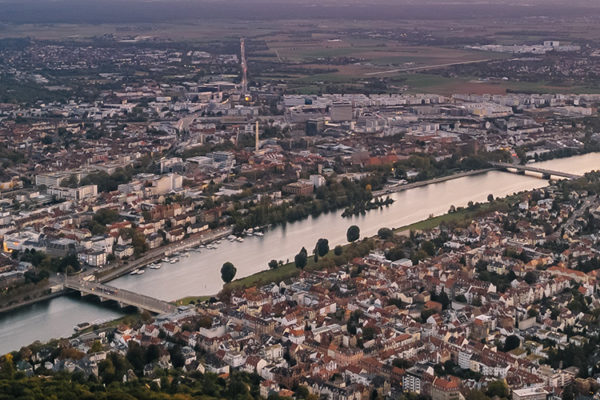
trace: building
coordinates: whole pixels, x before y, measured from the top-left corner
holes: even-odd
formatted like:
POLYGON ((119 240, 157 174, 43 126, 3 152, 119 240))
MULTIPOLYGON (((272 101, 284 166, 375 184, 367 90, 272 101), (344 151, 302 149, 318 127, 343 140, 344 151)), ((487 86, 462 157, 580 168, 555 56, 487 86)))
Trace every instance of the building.
POLYGON ((425 365, 421 365, 417 364, 406 371, 402 378, 402 387, 405 392, 410 392, 418 394, 427 394, 431 390, 427 387, 431 381, 434 373, 433 368, 425 365))
POLYGON ((325 126, 325 121, 322 117, 318 119, 309 119, 306 123, 306 127, 305 131, 307 136, 315 136, 319 134, 324 130, 325 126))
POLYGON ((460 390, 460 379, 452 376, 447 377, 449 378, 441 377, 435 379, 432 385, 431 392, 432 400, 457 400, 461 397, 460 390))
POLYGON ((89 251, 85 253, 79 253, 79 259, 85 263, 93 267, 100 267, 104 266, 107 262, 107 252, 100 250, 98 251, 89 251))
POLYGON ((25 231, 16 232, 4 235, 3 246, 3 251, 9 253, 13 251, 22 251, 26 249, 36 249, 36 250, 44 248, 44 246, 40 244, 40 234, 34 231, 24 230, 25 231))
POLYGON ((94 198, 98 195, 97 185, 87 185, 76 188, 54 187, 50 187, 47 189, 47 193, 52 196, 54 196, 58 199, 77 200, 77 201, 82 200, 89 198, 94 198))
POLYGON ((4 180, 0 180, 0 191, 5 191, 12 190, 19 187, 22 187, 22 182, 17 175, 8 179, 4 180))
POLYGON ((332 122, 352 121, 353 117, 353 108, 351 103, 335 102, 337 103, 333 103, 330 109, 330 114, 332 122))
POLYGON ((75 254, 77 251, 77 242, 74 240, 65 238, 61 238, 51 241, 47 241, 46 246, 46 251, 48 255, 56 257, 64 257, 71 254, 75 254))
POLYGON ((526 388, 513 390, 512 395, 512 400, 546 400, 548 396, 548 392, 542 388, 536 387, 532 387, 530 388, 526 388))
MULTIPOLYGON (((68 179, 73 173, 69 172, 55 172, 57 173, 40 174, 35 177, 35 186, 59 187, 61 183, 64 179, 68 179)), ((78 174, 74 174, 79 182, 80 177, 78 174)))
POLYGON ((170 173, 171 174, 164 175, 151 180, 150 182, 151 186, 149 189, 153 195, 160 195, 169 193, 173 191, 177 191, 181 189, 183 182, 183 178, 181 175, 170 173))
POLYGON ((310 181, 316 189, 317 188, 318 188, 325 185, 326 183, 326 179, 321 175, 310 175, 310 181))
POLYGON ((132 256, 134 254, 134 250, 133 246, 129 245, 115 245, 114 248, 114 254, 117 258, 121 259, 132 256))
POLYGON ((312 181, 300 180, 286 185, 282 188, 282 192, 295 195, 308 196, 312 195, 314 188, 312 181))

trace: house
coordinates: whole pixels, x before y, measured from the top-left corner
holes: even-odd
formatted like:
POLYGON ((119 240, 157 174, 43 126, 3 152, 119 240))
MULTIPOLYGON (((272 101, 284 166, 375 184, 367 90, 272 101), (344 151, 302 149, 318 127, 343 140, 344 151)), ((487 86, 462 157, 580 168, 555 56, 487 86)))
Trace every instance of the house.
POLYGON ((432 400, 457 400, 461 398, 460 389, 460 379, 453 376, 446 377, 440 377, 435 379, 433 383, 431 388, 431 392, 432 400))
POLYGON ((402 386, 404 391, 419 394, 427 395, 430 391, 430 384, 433 379, 434 373, 433 368, 424 364, 418 364, 405 371, 405 373, 402 378, 402 386))
POLYGON ((118 244, 114 246, 114 254, 117 258, 121 259, 129 257, 133 255, 134 254, 134 250, 133 246, 129 245, 118 245, 118 244))
POLYGON ((175 242, 183 240, 185 236, 185 232, 184 228, 176 228, 170 230, 166 232, 166 240, 170 242, 175 242))
POLYGON ((536 387, 531 387, 529 388, 515 389, 512 393, 512 400, 546 400, 549 394, 547 391, 542 388, 536 387))
POLYGON ((83 262, 91 266, 96 267, 101 267, 107 264, 107 253, 103 250, 98 250, 96 251, 90 250, 79 254, 79 259, 83 262))

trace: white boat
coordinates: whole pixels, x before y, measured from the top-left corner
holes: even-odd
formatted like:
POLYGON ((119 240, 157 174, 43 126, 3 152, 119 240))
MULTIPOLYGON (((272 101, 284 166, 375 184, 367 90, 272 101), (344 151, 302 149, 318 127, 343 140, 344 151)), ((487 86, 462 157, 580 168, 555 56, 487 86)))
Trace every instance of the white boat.
POLYGON ((74 328, 75 331, 78 332, 87 328, 91 326, 92 325, 88 322, 85 322, 77 324, 74 328))
POLYGON ((253 234, 258 237, 263 237, 264 235, 264 233, 259 231, 257 231, 253 234))
POLYGON ((129 274, 132 275, 136 275, 138 274, 140 270, 139 269, 135 269, 129 274))
POLYGON ((151 269, 159 269, 163 266, 159 263, 155 264, 150 264, 149 267, 151 269))
POLYGON ((245 240, 241 237, 238 237, 235 239, 239 242, 243 242, 245 240))
POLYGON ((175 257, 171 259, 170 262, 172 264, 174 264, 178 262, 179 260, 179 258, 177 257, 175 257))
POLYGON ((145 270, 144 269, 140 269, 139 271, 138 269, 137 275, 141 275, 145 273, 145 270))

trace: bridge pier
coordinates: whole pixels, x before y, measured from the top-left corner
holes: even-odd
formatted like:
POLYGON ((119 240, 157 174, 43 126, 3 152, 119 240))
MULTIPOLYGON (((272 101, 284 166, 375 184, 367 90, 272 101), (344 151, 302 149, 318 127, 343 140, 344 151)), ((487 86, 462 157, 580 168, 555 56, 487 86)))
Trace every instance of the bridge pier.
POLYGON ((566 179, 577 179, 582 177, 580 175, 559 171, 555 171, 537 167, 529 165, 521 165, 504 163, 496 162, 491 162, 490 165, 497 169, 509 172, 523 175, 527 171, 535 173, 540 174, 542 179, 551 179, 552 176, 558 177, 566 179))
POLYGON ((69 289, 79 291, 81 296, 93 295, 97 297, 102 303, 110 301, 114 301, 121 308, 132 306, 141 311, 147 311, 158 314, 175 312, 176 308, 174 305, 164 301, 140 294, 97 283, 84 282, 77 280, 72 280, 64 284, 69 289))

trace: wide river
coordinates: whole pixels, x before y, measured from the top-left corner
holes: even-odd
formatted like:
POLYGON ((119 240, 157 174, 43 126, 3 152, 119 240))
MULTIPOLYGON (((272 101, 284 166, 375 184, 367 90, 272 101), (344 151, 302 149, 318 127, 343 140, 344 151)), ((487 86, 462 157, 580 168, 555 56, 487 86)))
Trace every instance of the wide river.
MULTIPOLYGON (((546 186, 547 181, 534 177, 493 171, 486 173, 442 182, 400 192, 390 195, 395 201, 391 206, 369 212, 365 215, 351 218, 341 218, 341 212, 330 213, 268 230, 263 237, 248 237, 241 243, 224 240, 216 250, 203 249, 200 253, 192 252, 175 264, 164 264, 160 270, 147 270, 144 275, 125 276, 112 281, 110 285, 134 291, 169 301, 192 295, 208 295, 217 293, 222 286, 220 267, 226 260, 231 262, 237 267, 237 277, 243 277, 265 269, 270 259, 288 261, 304 246, 310 252, 319 238, 327 238, 331 246, 344 243, 347 228, 353 224, 359 225, 362 236, 374 235, 380 227, 399 227, 447 212, 451 205, 464 206, 470 201, 479 202, 485 201, 490 193, 497 197, 501 197, 518 192, 546 186)), ((47 340, 54 337, 70 336, 76 323, 115 318, 123 314, 119 310, 108 308, 90 301, 83 301, 74 296, 65 296, 0 315, 0 354, 17 349, 36 340, 47 340)), ((536 163, 538 167, 578 174, 600 168, 600 153, 536 163)))

